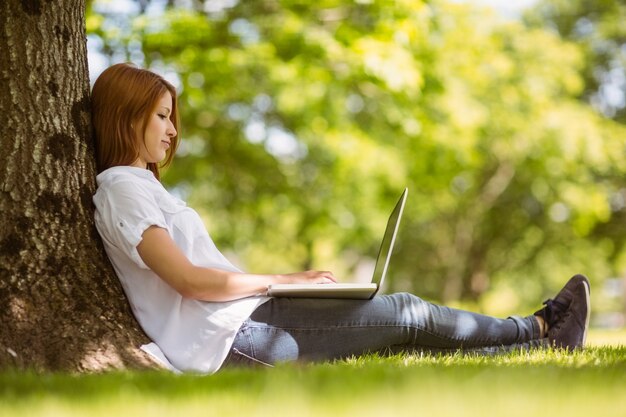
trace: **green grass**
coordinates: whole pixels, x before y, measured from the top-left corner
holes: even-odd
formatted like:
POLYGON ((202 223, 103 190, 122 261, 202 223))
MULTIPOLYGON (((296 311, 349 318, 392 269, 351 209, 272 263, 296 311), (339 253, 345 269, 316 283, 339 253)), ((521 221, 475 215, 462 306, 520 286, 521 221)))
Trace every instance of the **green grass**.
POLYGON ((283 415, 306 416, 334 415, 359 416, 423 415, 476 416, 492 415, 515 416, 542 415, 583 416, 626 416, 626 348, 621 335, 597 333, 590 336, 591 348, 570 354, 559 351, 516 352, 494 357, 456 355, 441 357, 402 355, 386 358, 374 356, 320 365, 283 365, 273 369, 224 371, 212 376, 176 375, 165 372, 118 372, 84 375, 21 373, 11 372, 0 373, 0 416, 208 416, 247 416, 254 415, 278 417, 283 415), (611 340, 610 344, 603 344, 601 340, 611 340))

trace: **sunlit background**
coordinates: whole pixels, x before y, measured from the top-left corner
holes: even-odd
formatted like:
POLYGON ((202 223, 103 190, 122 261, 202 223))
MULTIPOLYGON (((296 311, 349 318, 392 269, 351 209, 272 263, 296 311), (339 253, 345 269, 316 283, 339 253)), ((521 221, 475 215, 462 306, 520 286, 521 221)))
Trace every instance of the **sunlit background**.
POLYGON ((330 269, 344 281, 369 279, 388 213, 405 185, 411 190, 386 291, 408 290, 429 299, 494 314, 530 313, 575 273, 585 273, 592 280, 593 326, 614 329, 625 326, 626 272, 626 180, 625 135, 626 111, 626 7, 622 1, 543 0, 531 1, 386 1, 170 0, 91 1, 87 19, 90 77, 92 81, 111 63, 131 61, 159 72, 178 87, 182 111, 182 143, 174 163, 164 176, 165 185, 201 213, 212 237, 229 258, 244 269, 257 272, 287 272, 311 268, 330 269))

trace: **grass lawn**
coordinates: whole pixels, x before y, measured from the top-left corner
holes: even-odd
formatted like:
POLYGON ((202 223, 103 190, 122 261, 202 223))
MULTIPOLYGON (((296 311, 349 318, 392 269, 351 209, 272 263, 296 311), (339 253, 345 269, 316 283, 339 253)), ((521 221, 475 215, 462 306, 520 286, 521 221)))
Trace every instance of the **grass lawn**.
POLYGON ((390 358, 370 357, 327 364, 305 366, 285 365, 273 369, 251 370, 228 370, 212 376, 176 375, 165 372, 115 372, 97 375, 40 374, 5 372, 0 374, 0 416, 232 416, 316 416, 325 415, 370 416, 416 415, 477 416, 494 415, 511 416, 548 415, 571 416, 626 416, 626 332, 594 332, 589 335, 590 348, 571 354, 555 351, 518 352, 496 357, 461 356, 433 357, 403 355, 390 358))

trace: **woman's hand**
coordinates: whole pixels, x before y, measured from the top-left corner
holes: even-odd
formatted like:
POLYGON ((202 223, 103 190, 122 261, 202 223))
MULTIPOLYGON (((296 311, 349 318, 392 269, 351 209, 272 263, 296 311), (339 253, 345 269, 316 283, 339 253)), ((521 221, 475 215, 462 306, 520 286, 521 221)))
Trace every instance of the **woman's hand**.
POLYGON ((333 274, 329 271, 304 271, 306 272, 301 272, 281 275, 285 279, 284 283, 295 284, 318 284, 335 283, 336 279, 333 274))

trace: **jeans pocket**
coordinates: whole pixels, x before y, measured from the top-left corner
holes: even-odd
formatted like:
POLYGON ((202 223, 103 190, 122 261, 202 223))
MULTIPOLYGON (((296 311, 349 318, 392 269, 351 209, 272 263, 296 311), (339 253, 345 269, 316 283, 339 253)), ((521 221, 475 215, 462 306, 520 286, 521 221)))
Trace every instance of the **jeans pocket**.
POLYGON ((262 368, 273 367, 273 365, 266 363, 244 353, 233 347, 230 351, 223 365, 224 368, 229 367, 241 367, 258 368, 262 368))

